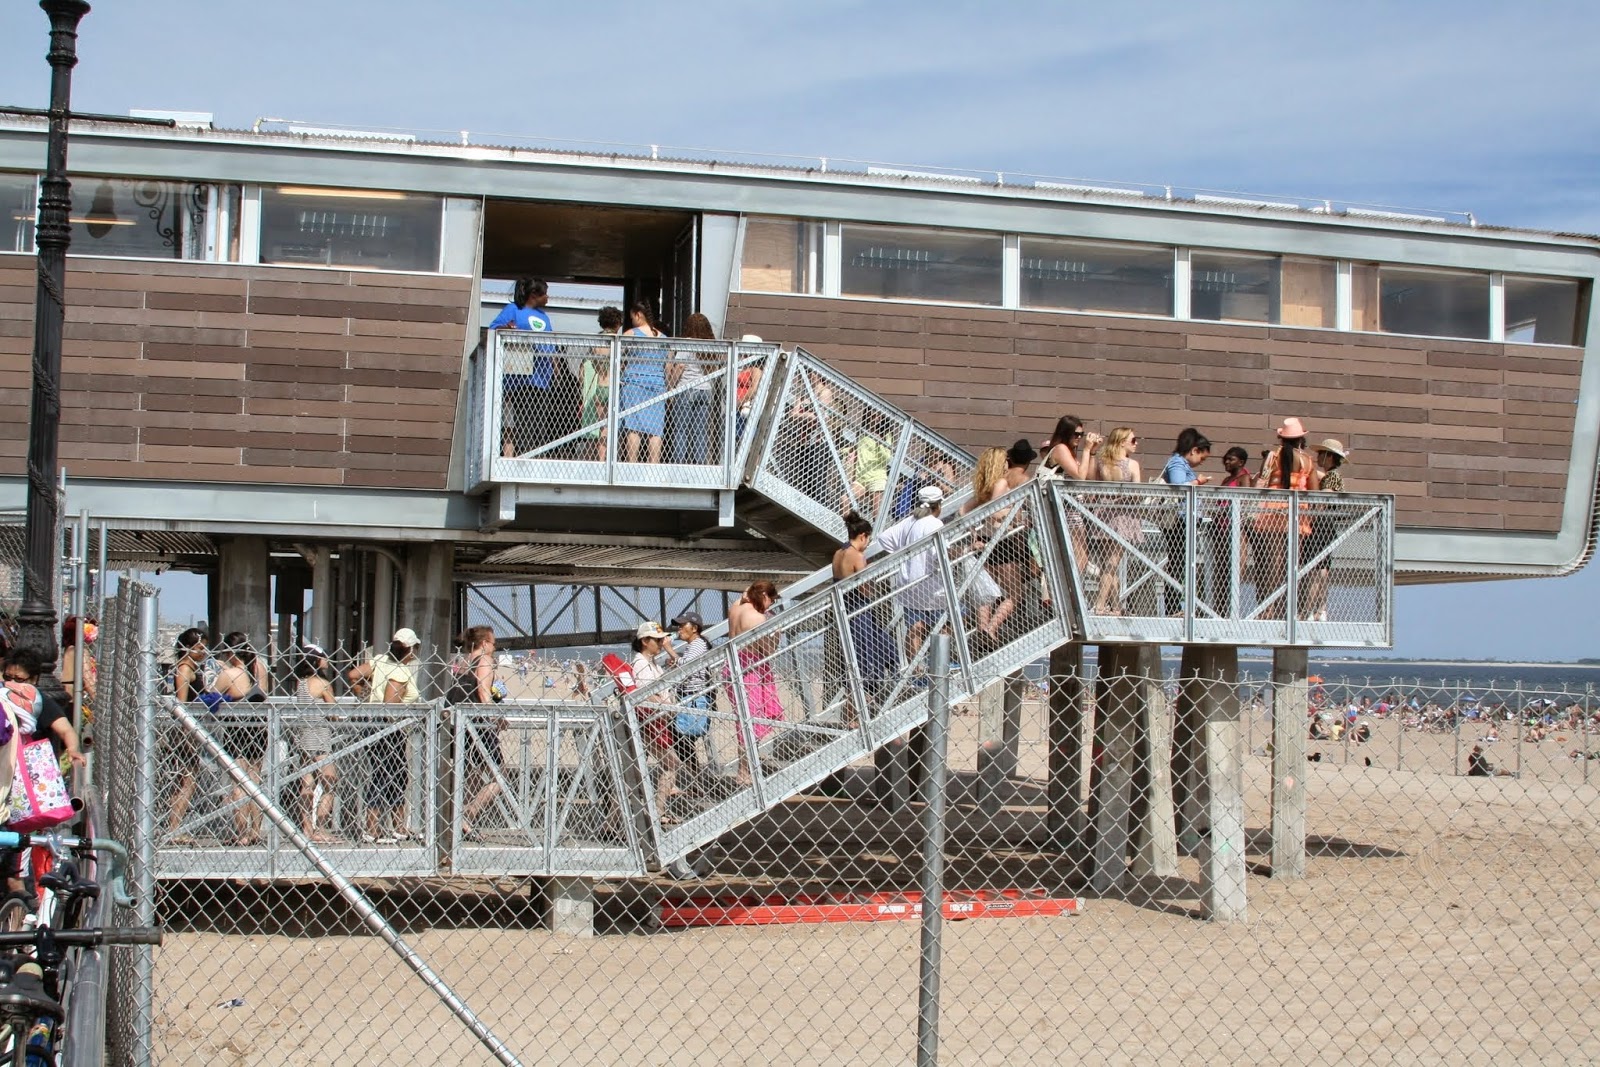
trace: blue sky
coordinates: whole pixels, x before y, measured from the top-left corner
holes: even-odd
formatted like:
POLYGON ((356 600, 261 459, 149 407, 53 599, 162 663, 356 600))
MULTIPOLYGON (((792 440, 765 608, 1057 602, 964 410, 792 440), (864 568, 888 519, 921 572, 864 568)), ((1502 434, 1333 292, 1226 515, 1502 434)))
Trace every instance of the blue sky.
MULTIPOLYGON (((497 4, 281 0, 266 7, 178 0, 101 1, 82 24, 73 104, 80 109, 125 113, 130 107, 212 111, 220 125, 244 127, 263 115, 341 124, 701 147, 1145 182, 1474 212, 1485 223, 1600 233, 1599 4, 1591 0, 1284 3, 1279 0, 1096 3, 839 0, 666 4, 603 0, 573 6, 504 0, 497 4)), ((1398 652, 1408 655, 1548 659, 1600 654, 1589 628, 1573 625, 1600 596, 1599 569, 1564 580, 1401 590, 1398 652)), ((47 19, 31 2, 11 0, 0 13, 0 102, 39 107, 48 97, 47 19)))

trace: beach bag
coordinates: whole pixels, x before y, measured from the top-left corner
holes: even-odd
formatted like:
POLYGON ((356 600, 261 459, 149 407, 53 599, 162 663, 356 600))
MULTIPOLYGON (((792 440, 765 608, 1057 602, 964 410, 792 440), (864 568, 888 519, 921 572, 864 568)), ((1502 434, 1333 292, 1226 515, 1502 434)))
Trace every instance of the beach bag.
MULTIPOLYGON (((689 711, 680 711, 675 715, 674 726, 678 734, 688 737, 699 737, 708 734, 710 725, 710 716, 689 711)), ((709 706, 708 697, 701 696, 683 702, 682 707, 704 710, 709 706)))
POLYGON ((80 806, 71 798, 49 739, 41 739, 22 745, 17 759, 11 791, 7 829, 18 832, 28 832, 47 828, 71 819, 80 806))

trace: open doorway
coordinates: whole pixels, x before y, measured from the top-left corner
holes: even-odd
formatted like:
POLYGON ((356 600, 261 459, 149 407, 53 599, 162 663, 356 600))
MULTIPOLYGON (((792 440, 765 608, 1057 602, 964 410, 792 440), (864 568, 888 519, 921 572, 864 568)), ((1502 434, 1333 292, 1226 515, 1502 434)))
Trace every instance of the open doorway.
POLYGON ((607 303, 622 306, 642 296, 656 306, 667 333, 678 333, 686 316, 698 309, 699 281, 697 274, 698 216, 691 211, 490 199, 485 210, 482 275, 485 305, 502 306, 514 279, 524 275, 544 278, 551 283, 551 303, 547 309, 558 332, 594 332, 596 311, 607 303))

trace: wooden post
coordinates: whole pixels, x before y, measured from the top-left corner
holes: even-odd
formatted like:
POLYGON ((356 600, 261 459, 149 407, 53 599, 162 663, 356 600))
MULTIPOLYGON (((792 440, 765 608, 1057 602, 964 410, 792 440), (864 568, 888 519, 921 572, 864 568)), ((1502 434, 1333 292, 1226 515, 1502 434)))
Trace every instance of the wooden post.
POLYGON ((1197 696, 1200 646, 1189 645, 1183 648, 1180 668, 1174 739, 1174 774, 1178 799, 1177 822, 1177 845, 1184 855, 1193 855, 1198 852, 1202 837, 1208 825, 1205 821, 1205 785, 1202 773, 1201 723, 1197 696))
POLYGON ((1089 886, 1095 894, 1106 894, 1120 882, 1126 872, 1134 765, 1138 755, 1136 742, 1137 724, 1136 704, 1140 694, 1138 646, 1103 645, 1098 648, 1099 675, 1096 704, 1096 726, 1101 745, 1098 770, 1094 782, 1096 832, 1089 886))
POLYGON ((1172 782, 1172 741, 1168 702, 1162 683, 1161 648, 1157 645, 1139 645, 1139 703, 1141 743, 1135 756, 1142 761, 1148 786, 1141 799, 1135 831, 1134 873, 1136 877, 1172 877, 1178 872, 1172 782))
POLYGON ((998 815, 1003 806, 1006 781, 1015 775, 1019 757, 1020 726, 1021 712, 1026 683, 1026 677, 1019 671, 987 687, 980 695, 980 745, 977 757, 978 808, 986 816, 992 818, 998 815))
POLYGON ((1305 778, 1307 773, 1308 695, 1308 653, 1304 647, 1281 647, 1274 650, 1273 671, 1273 730, 1271 828, 1271 873, 1275 880, 1300 880, 1306 876, 1307 861, 1305 844, 1307 805, 1305 778))
POLYGON ((1084 798, 1084 729, 1083 646, 1075 642, 1058 646, 1049 655, 1049 691, 1047 815, 1046 820, 1050 841, 1056 850, 1066 855, 1074 869, 1082 865, 1081 849, 1085 839, 1084 798))
POLYGON ((1197 695, 1203 723, 1202 731, 1209 831, 1203 838, 1200 851, 1201 900, 1207 918, 1223 922, 1243 922, 1247 918, 1243 780, 1241 755, 1240 705, 1237 689, 1237 649, 1231 646, 1198 648, 1197 695))

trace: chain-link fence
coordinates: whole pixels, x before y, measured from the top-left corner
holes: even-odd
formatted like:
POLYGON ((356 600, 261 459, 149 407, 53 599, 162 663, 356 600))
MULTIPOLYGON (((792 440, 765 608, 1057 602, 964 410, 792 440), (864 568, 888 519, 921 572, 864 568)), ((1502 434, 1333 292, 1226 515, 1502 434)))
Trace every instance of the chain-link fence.
POLYGON ((419 705, 347 702, 349 659, 332 670, 336 701, 179 708, 161 694, 152 599, 128 582, 108 613, 103 661, 111 689, 97 758, 115 833, 134 843, 150 917, 168 926, 166 946, 113 975, 112 1063, 385 1063, 425 1057, 455 1062, 778 1063, 941 1062, 1593 1062, 1600 1052, 1589 1017, 1596 988, 1600 706, 1581 690, 1381 683, 1333 686, 1307 674, 1303 652, 1281 651, 1274 676, 1241 679, 1232 649, 1195 647, 1163 666, 1153 646, 1058 646, 1044 665, 964 686, 955 643, 933 627, 918 653, 925 672, 872 673, 870 634, 833 648, 819 635, 774 665, 768 717, 748 714, 764 661, 734 661, 625 708, 575 668, 529 694, 496 658, 508 700, 447 706, 462 663, 416 662, 419 705), (658 869, 674 835, 732 804, 728 828, 658 869), (815 781, 803 768, 865 721, 878 730, 815 781), (918 921, 928 892, 942 893, 939 929, 918 921), (894 725, 919 692, 928 726, 894 725), (661 789, 662 752, 676 753, 675 780, 661 789), (177 820, 172 810, 190 773, 197 782, 177 820), (695 705, 695 683, 718 694, 712 709, 695 705), (706 732, 677 718, 686 709, 712 720, 706 732), (971 694, 941 713, 944 687, 971 694))

